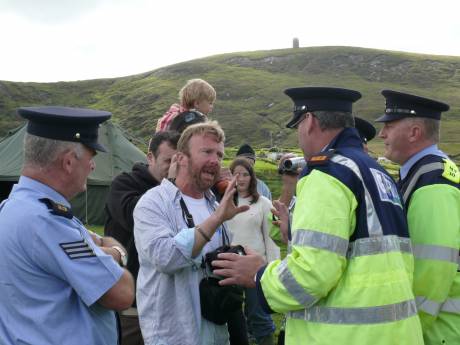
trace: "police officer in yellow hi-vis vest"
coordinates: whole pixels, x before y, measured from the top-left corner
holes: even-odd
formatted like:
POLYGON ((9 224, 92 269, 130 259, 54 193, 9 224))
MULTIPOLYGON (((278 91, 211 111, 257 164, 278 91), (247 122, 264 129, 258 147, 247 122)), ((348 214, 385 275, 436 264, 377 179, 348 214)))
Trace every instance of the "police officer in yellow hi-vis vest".
POLYGON ((294 117, 286 126, 297 129, 299 144, 308 162, 297 184, 297 200, 290 232, 292 251, 283 261, 278 260, 265 265, 259 256, 249 250, 247 256, 220 254, 214 273, 227 277, 220 284, 237 284, 257 287, 260 302, 268 310, 287 314, 286 331, 286 344, 354 344, 378 345, 389 344, 423 344, 422 332, 412 289, 413 258, 403 206, 394 181, 378 164, 363 151, 362 141, 353 125, 352 104, 361 97, 360 93, 352 90, 324 87, 289 88, 285 92, 294 102, 294 117))
POLYGON ((460 344, 460 274, 458 270, 460 234, 460 174, 456 165, 436 146, 439 141, 441 113, 450 109, 447 104, 413 95, 384 89, 382 93, 386 99, 385 115, 376 120, 385 124, 379 135, 384 140, 387 158, 401 164, 399 185, 406 207, 409 230, 412 241, 415 258, 414 292, 421 321, 426 344, 460 344))

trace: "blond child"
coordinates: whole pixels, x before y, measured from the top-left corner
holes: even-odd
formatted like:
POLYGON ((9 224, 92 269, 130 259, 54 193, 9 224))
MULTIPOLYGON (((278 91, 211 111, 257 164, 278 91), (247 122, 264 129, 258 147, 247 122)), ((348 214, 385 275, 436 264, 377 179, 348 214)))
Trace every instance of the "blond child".
POLYGON ((180 104, 173 104, 167 112, 157 121, 156 132, 168 130, 173 119, 179 114, 185 111, 194 110, 206 115, 212 111, 213 105, 216 99, 216 92, 210 84, 204 80, 200 79, 191 79, 183 86, 179 93, 180 104))

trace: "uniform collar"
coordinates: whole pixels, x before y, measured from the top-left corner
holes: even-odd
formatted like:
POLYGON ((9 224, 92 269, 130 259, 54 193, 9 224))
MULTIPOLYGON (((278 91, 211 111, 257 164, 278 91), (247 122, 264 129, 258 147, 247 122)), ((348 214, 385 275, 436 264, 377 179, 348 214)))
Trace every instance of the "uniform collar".
POLYGON ((49 186, 29 177, 25 176, 20 176, 18 184, 13 187, 13 193, 17 190, 23 189, 28 189, 33 190, 39 194, 47 197, 55 202, 63 205, 70 208, 71 206, 69 202, 65 197, 49 186))
POLYGON ((363 149, 362 140, 359 135, 357 130, 354 128, 344 128, 321 152, 327 151, 331 149, 337 149, 343 147, 353 147, 363 149))
MULTIPOLYGON (((358 131, 354 128, 348 127, 350 128, 345 128, 340 132, 339 132, 335 138, 320 151, 320 153, 338 149, 343 148, 355 148, 363 150, 363 146, 361 137, 359 135, 358 131)), ((299 179, 303 177, 308 174, 309 170, 308 163, 302 170, 299 176, 299 179)))
POLYGON ((417 153, 410 158, 401 166, 400 171, 400 179, 402 180, 406 178, 410 170, 414 165, 417 162, 422 158, 428 155, 432 155, 439 156, 444 158, 448 158, 446 154, 440 150, 439 150, 437 145, 433 143, 433 145, 427 147, 417 153))

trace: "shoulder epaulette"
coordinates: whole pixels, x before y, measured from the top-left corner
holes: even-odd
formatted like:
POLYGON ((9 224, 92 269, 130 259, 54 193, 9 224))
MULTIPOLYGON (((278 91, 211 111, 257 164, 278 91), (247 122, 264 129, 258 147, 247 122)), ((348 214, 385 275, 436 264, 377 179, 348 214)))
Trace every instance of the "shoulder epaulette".
POLYGON ((460 183, 460 173, 458 168, 455 164, 455 163, 448 159, 443 159, 444 165, 444 169, 442 175, 442 177, 446 178, 446 179, 455 183, 460 183))
POLYGON ((336 150, 332 149, 326 152, 322 152, 318 154, 313 156, 307 161, 307 165, 310 167, 315 166, 319 166, 327 164, 333 155, 335 151, 336 150))
POLYGON ((41 198, 43 199, 39 199, 39 201, 45 204, 51 212, 49 212, 55 215, 60 216, 70 219, 74 218, 70 208, 64 205, 57 203, 52 200, 48 198, 41 198))

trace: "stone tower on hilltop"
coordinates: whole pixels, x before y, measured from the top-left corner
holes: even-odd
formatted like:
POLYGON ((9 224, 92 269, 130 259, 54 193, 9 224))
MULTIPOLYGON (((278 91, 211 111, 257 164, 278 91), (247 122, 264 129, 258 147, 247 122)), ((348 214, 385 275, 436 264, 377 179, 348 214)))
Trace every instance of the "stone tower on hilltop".
POLYGON ((298 38, 294 38, 293 41, 293 47, 294 49, 299 48, 299 40, 298 38))

